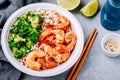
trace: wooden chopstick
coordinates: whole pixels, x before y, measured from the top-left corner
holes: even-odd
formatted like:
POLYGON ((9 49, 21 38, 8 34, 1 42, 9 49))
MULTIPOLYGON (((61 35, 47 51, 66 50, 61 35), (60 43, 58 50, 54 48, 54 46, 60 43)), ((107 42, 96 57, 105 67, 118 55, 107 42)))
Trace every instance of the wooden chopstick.
POLYGON ((75 80, 79 72, 80 71, 83 64, 89 52, 94 41, 98 32, 96 30, 95 34, 94 34, 92 39, 88 47, 87 48, 86 53, 85 51, 84 55, 81 59, 78 66, 77 67, 77 68, 74 74, 73 73, 73 78, 72 76, 71 80, 75 80))
POLYGON ((77 76, 82 65, 80 64, 80 61, 82 61, 82 64, 83 64, 84 61, 87 56, 88 53, 90 49, 95 38, 97 32, 96 28, 94 28, 91 34, 90 35, 90 36, 86 42, 86 43, 81 54, 81 55, 71 70, 67 78, 67 80, 75 80, 75 79, 77 76), (85 53, 86 49, 88 49, 86 53, 87 53, 83 60, 82 60, 81 59, 85 53), (77 66, 78 66, 79 63, 80 65, 79 66, 79 70, 78 70, 77 66), (78 71, 76 72, 75 70, 76 70, 78 71), (75 71, 76 73, 74 73, 75 71), (94 36, 94 34, 95 34, 95 35, 94 36), (90 44, 89 45, 89 43, 90 43, 90 44), (89 46, 89 47, 88 48, 88 46, 89 46), (74 79, 71 79, 72 78, 74 79), (76 69, 76 68, 77 68, 77 69, 76 69))
POLYGON ((84 53, 87 48, 88 44, 89 46, 90 41, 92 38, 96 30, 96 28, 94 28, 91 34, 90 35, 90 36, 86 42, 86 43, 81 54, 79 58, 75 64, 72 68, 67 78, 67 80, 70 80, 78 64, 82 57, 84 53))

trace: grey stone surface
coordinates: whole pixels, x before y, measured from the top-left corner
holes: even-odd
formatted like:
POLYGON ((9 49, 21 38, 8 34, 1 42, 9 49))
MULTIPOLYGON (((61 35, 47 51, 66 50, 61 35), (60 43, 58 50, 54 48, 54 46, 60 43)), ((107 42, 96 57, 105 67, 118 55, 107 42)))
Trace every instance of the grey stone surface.
MULTIPOLYGON (((115 58, 111 58, 105 55, 104 52, 101 47, 101 40, 104 35, 109 33, 112 31, 109 31, 103 28, 100 22, 100 13, 102 8, 105 3, 106 0, 99 0, 99 10, 97 14, 93 17, 91 18, 87 18, 82 15, 79 13, 79 9, 89 2, 91 0, 81 0, 81 3, 79 7, 72 11, 70 11, 78 20, 79 21, 84 32, 85 42, 89 36, 89 35, 93 29, 93 27, 96 27, 98 31, 98 34, 96 39, 88 55, 86 60, 85 61, 84 65, 83 65, 81 70, 77 78, 77 80, 120 80, 120 56, 119 56, 115 58)), ((42 78, 31 76, 21 73, 21 76, 17 77, 20 79, 18 80, 65 80, 70 70, 67 71, 59 75, 55 76, 42 78)), ((38 1, 52 3, 56 4, 56 0, 40 0, 38 1)), ((0 78, 2 76, 4 78, 4 77, 8 77, 10 74, 7 76, 5 76, 1 75, 2 74, 5 72, 1 71, 2 67, 0 66, 0 78)), ((1 61, 0 62, 2 64, 8 64, 8 63, 1 61)), ((14 78, 10 80, 17 80, 12 76, 8 78, 14 78)), ((116 33, 120 34, 120 31, 113 31, 116 33)), ((0 80, 9 80, 5 78, 6 79, 1 79, 0 80)), ((0 54, 3 54, 1 51, 0 54)), ((13 69, 11 68, 7 67, 10 69, 13 69)), ((19 75, 19 71, 17 74, 19 75)), ((15 76, 15 73, 11 73, 14 74, 15 76)), ((3 69, 6 70, 8 69, 3 69)), ((0 57, 1 59, 1 55, 0 57)))

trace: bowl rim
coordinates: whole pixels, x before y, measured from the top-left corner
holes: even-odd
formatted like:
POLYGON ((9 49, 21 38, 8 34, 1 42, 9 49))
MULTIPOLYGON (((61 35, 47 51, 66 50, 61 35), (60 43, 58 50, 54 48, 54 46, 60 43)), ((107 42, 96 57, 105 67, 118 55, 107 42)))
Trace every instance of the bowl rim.
MULTIPOLYGON (((117 33, 112 32, 112 33, 108 33, 108 34, 104 35, 104 37, 102 38, 102 40, 101 40, 101 46, 102 46, 102 48, 105 51, 105 54, 107 54, 108 56, 110 56, 110 57, 115 57, 120 55, 120 51, 117 52, 111 52, 107 50, 104 47, 105 42, 110 39, 108 37, 110 37, 110 36, 116 36, 120 38, 120 35, 117 33)), ((110 38, 111 39, 111 38, 110 38)), ((116 39, 115 40, 116 40, 116 39)))
POLYGON ((82 51, 84 43, 84 36, 82 28, 80 24, 76 18, 75 18, 73 14, 72 14, 67 10, 55 4, 49 3, 32 3, 34 4, 30 4, 23 7, 15 11, 7 20, 2 30, 1 37, 1 45, 4 53, 9 62, 17 69, 22 72, 33 76, 44 77, 54 76, 62 73, 66 71, 72 67, 75 63, 79 57, 82 51), (23 10, 25 10, 29 8, 30 10, 37 9, 38 7, 42 7, 40 6, 44 7, 43 6, 47 8, 50 7, 51 10, 52 8, 58 11, 57 9, 61 10, 59 11, 64 11, 60 13, 64 13, 70 15, 68 16, 72 18, 77 25, 78 26, 74 27, 78 29, 75 31, 81 31, 76 33, 79 33, 79 38, 80 36, 81 40, 78 40, 76 41, 82 45, 79 45, 77 44, 79 48, 76 49, 75 47, 76 51, 77 50, 76 54, 77 54, 76 56, 74 52, 74 55, 73 54, 70 54, 73 55, 72 57, 70 56, 70 59, 68 60, 64 63, 63 63, 57 67, 53 69, 40 71, 40 72, 29 69, 24 66, 20 64, 19 63, 12 55, 9 54, 12 53, 9 48, 7 42, 6 44, 9 32, 10 24, 9 26, 10 22, 12 25, 12 20, 17 20, 12 18, 17 18, 19 13, 23 11, 25 13, 26 12, 28 12, 23 10), (71 60, 72 62, 72 63, 70 62, 71 60), (79 54, 77 53, 80 52, 79 54), (31 7, 32 9, 30 9, 31 7), (66 65, 68 66, 65 66, 66 65))

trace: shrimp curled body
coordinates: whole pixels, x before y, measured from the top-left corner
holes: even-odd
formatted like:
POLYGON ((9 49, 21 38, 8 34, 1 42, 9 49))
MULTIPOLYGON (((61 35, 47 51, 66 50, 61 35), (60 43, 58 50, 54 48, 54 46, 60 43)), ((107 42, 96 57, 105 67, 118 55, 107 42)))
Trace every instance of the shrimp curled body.
POLYGON ((65 46, 67 47, 66 48, 65 47, 66 51, 71 52, 73 49, 76 43, 77 36, 72 32, 68 32, 67 34, 66 32, 65 41, 65 42, 69 44, 65 46))
POLYGON ((65 62, 70 56, 70 53, 64 53, 60 54, 57 54, 54 58, 56 62, 61 63, 65 62))
POLYGON ((58 21, 58 22, 59 23, 54 26, 59 29, 64 29, 68 24, 69 26, 69 21, 66 17, 62 16, 61 16, 57 14, 55 17, 58 21))
POLYGON ((35 58, 43 57, 45 55, 43 51, 42 50, 36 51, 38 50, 34 51, 33 51, 28 54, 26 58, 25 65, 26 66, 30 68, 31 69, 36 70, 40 70, 41 64, 35 60, 37 59, 35 58))
POLYGON ((52 38, 52 42, 57 43, 63 43, 64 41, 65 34, 63 30, 57 30, 47 29, 43 31, 39 37, 40 42, 41 41, 48 37, 48 36, 52 35, 56 38, 53 40, 52 38))

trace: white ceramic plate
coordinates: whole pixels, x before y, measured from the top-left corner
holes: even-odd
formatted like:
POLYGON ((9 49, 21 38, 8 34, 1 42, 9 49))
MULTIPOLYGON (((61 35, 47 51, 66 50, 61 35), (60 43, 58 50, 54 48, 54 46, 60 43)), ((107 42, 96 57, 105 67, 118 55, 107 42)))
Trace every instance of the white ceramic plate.
POLYGON ((84 43, 84 37, 82 29, 80 24, 74 16, 68 11, 57 5, 48 3, 34 3, 36 4, 31 4, 21 8, 13 13, 8 19, 6 22, 2 31, 1 40, 2 48, 6 57, 13 66, 19 70, 27 74, 35 76, 44 77, 53 76, 64 72, 72 67, 78 59, 82 51, 84 43), (18 17, 24 13, 31 10, 35 10, 37 9, 48 9, 52 10, 50 9, 54 10, 68 18, 70 21, 70 23, 72 27, 73 32, 76 33, 77 37, 77 42, 75 47, 69 59, 64 63, 54 68, 46 70, 40 71, 35 71, 28 68, 23 65, 16 59, 15 58, 12 53, 8 45, 8 36, 11 25, 13 24, 17 17, 18 17))

